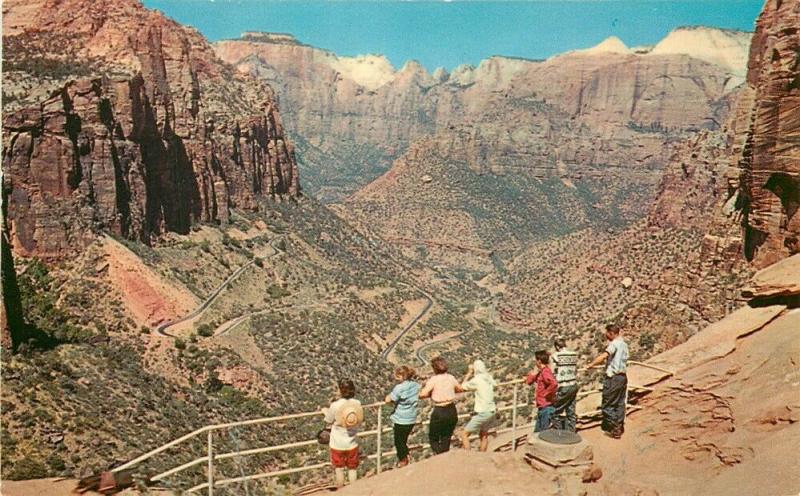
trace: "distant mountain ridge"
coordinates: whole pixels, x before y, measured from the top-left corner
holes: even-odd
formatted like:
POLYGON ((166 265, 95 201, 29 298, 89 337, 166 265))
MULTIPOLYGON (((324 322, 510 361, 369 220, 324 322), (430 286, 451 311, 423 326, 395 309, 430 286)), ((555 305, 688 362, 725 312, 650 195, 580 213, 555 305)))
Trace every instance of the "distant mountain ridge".
MULTIPOLYGON (((653 46, 629 48, 622 40, 612 35, 593 47, 573 50, 553 55, 545 59, 534 59, 497 54, 481 61, 480 66, 486 61, 495 58, 510 61, 514 60, 535 63, 566 55, 579 53, 590 54, 609 53, 647 55, 672 55, 683 54, 724 67, 738 75, 745 76, 747 69, 747 54, 752 32, 702 26, 683 26, 676 28, 653 46)), ((303 43, 290 33, 279 33, 251 31, 242 33, 241 38, 218 41, 215 45, 222 46, 241 41, 260 43, 302 46, 330 55, 329 62, 333 68, 336 64, 347 65, 372 65, 380 59, 387 83, 394 76, 405 71, 407 65, 419 65, 424 73, 438 82, 444 82, 433 74, 449 73, 445 67, 439 67, 430 73, 415 60, 409 59, 397 70, 385 56, 378 54, 365 54, 354 56, 338 55, 333 51, 303 43)), ((451 71, 463 73, 467 69, 476 67, 470 64, 461 64, 451 71)), ((232 57, 225 55, 223 57, 230 61, 232 57)))
MULTIPOLYGON (((431 74, 417 62, 409 61, 397 70, 381 55, 346 57, 295 42, 272 42, 270 36, 249 34, 243 39, 219 41, 213 45, 218 55, 242 72, 256 76, 277 89, 288 110, 283 114, 289 131, 299 144, 298 155, 309 191, 325 201, 338 201, 380 175, 413 141, 469 123, 484 123, 497 105, 496 97, 544 103, 567 114, 567 119, 584 123, 608 140, 611 127, 616 135, 628 132, 620 129, 630 126, 638 130, 681 132, 718 126, 725 111, 722 97, 743 81, 747 47, 736 43, 750 34, 701 28, 673 31, 664 41, 698 35, 721 40, 719 53, 682 54, 680 43, 659 44, 658 53, 634 53, 618 40, 584 51, 570 52, 542 61, 496 56, 484 60, 477 66, 461 65, 449 72, 440 67, 431 74), (741 46, 742 53, 733 57, 731 47, 741 46)), ((544 154, 553 163, 565 155, 552 149, 544 154)))

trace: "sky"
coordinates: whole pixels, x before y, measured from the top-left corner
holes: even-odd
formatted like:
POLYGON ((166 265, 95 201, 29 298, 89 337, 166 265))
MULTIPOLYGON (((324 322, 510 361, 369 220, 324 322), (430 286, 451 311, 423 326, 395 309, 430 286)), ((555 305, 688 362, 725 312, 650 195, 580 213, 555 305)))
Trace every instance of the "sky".
POLYGON ((235 38, 245 31, 291 32, 301 42, 330 50, 340 55, 384 54, 397 69, 410 59, 419 61, 429 70, 442 66, 449 70, 463 63, 477 65, 481 60, 494 55, 500 55, 539 59, 574 49, 590 47, 613 35, 618 37, 629 46, 653 45, 678 26, 699 25, 751 31, 764 0, 624 0, 444 1, 256 0, 142 0, 145 6, 158 9, 173 19, 196 28, 212 41, 235 38))

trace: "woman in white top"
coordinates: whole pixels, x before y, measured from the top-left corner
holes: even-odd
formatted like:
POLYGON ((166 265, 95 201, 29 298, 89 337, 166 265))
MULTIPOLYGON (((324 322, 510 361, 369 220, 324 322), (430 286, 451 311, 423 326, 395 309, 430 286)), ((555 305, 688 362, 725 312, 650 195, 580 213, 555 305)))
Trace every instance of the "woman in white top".
POLYGON ((338 386, 341 398, 333 402, 329 408, 322 410, 325 416, 325 423, 332 424, 330 435, 330 459, 335 471, 336 486, 340 488, 344 486, 344 469, 348 468, 348 478, 351 483, 357 479, 357 471, 359 460, 358 440, 357 436, 361 422, 363 422, 363 411, 360 401, 353 399, 355 392, 355 387, 352 380, 347 379, 339 382, 338 386))

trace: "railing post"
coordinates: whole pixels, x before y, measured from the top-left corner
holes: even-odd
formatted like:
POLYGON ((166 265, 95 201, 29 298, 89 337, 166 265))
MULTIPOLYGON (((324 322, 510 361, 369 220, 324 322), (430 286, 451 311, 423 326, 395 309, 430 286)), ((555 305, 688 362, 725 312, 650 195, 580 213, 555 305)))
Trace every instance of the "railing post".
POLYGON ((513 392, 512 424, 512 452, 516 452, 517 442, 516 429, 517 425, 518 391, 518 386, 515 382, 513 392))
POLYGON ((382 465, 382 443, 381 445, 382 437, 382 406, 380 403, 377 407, 377 456, 376 461, 377 465, 376 470, 379 475, 381 473, 382 465))
POLYGON ((214 476, 213 472, 214 468, 213 463, 213 430, 209 430, 207 434, 207 455, 208 459, 207 472, 208 492, 208 496, 213 496, 214 476))

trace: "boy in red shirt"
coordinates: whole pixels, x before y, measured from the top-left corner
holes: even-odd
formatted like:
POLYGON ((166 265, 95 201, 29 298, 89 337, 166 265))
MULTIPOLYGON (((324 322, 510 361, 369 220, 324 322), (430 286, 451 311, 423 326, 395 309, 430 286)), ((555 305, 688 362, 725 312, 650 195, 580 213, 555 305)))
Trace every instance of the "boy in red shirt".
POLYGON ((558 384, 549 366, 549 353, 543 350, 535 351, 536 369, 529 372, 526 378, 526 383, 529 385, 536 383, 535 401, 538 411, 534 432, 539 432, 551 428, 551 418, 555 411, 554 405, 558 384))

